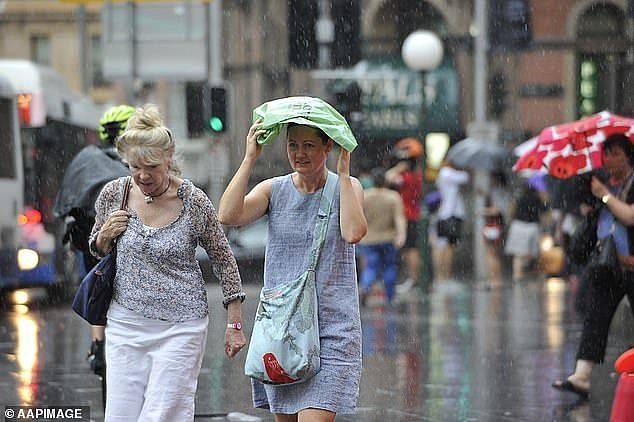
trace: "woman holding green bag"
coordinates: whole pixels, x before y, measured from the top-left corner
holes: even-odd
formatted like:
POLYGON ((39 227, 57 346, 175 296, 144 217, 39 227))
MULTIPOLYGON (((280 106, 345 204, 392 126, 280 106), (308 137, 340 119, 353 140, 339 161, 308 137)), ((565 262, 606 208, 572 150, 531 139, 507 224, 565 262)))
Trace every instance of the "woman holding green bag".
MULTIPOLYGON (((290 282, 306 269, 321 193, 329 174, 325 163, 335 141, 343 145, 340 135, 345 128, 349 136, 347 140, 356 142, 343 118, 333 109, 331 122, 342 118, 338 135, 309 119, 315 115, 316 106, 324 108, 324 101, 307 97, 295 97, 285 100, 293 112, 289 117, 267 125, 266 108, 273 109, 271 102, 256 109, 255 120, 247 135, 245 157, 220 200, 218 216, 222 224, 237 225, 247 224, 266 214, 269 219, 269 236, 266 253, 264 276, 264 288, 270 288, 290 282), (262 152, 262 143, 271 141, 272 124, 278 132, 282 123, 287 125, 286 149, 292 173, 262 181, 247 193, 248 182, 253 169, 262 152), (264 117, 256 112, 264 110, 264 117)), ((337 167, 338 181, 330 213, 325 239, 316 269, 321 369, 315 376, 301 383, 289 385, 273 385, 252 381, 253 403, 257 407, 270 409, 278 422, 303 420, 320 421, 333 421, 337 413, 353 413, 356 407, 361 373, 361 334, 354 246, 366 233, 367 225, 363 212, 363 190, 358 180, 349 175, 351 142, 341 148, 337 167)))

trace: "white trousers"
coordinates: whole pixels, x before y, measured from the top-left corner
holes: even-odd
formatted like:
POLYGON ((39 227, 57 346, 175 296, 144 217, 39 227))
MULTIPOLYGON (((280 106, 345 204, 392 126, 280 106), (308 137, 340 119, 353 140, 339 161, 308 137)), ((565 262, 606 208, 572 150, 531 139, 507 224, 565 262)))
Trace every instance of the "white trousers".
POLYGON ((151 422, 194 421, 194 399, 207 337, 208 318, 178 323, 149 319, 124 308, 113 301, 108 312, 108 319, 105 331, 105 346, 107 393, 105 422, 151 422))

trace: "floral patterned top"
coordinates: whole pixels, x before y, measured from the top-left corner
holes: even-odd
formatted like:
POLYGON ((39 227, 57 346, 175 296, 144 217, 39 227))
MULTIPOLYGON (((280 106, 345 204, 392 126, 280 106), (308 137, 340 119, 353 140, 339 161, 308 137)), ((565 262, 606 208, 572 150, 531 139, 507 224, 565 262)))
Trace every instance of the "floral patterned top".
MULTIPOLYGON (((245 298, 236 262, 223 231, 218 221, 214 207, 204 192, 185 179, 176 194, 183 202, 183 207, 178 217, 172 223, 159 228, 144 226, 134 209, 126 208, 130 215, 127 229, 117 239, 117 270, 114 282, 113 300, 122 306, 149 318, 177 322, 203 318, 209 314, 205 285, 199 265, 195 257, 195 250, 199 243, 210 257, 215 275, 221 282, 224 306, 234 300, 245 298)), ((96 248, 97 234, 111 213, 119 209, 127 177, 122 177, 105 185, 95 204, 96 218, 89 242, 91 253, 99 258, 103 256, 96 248)))

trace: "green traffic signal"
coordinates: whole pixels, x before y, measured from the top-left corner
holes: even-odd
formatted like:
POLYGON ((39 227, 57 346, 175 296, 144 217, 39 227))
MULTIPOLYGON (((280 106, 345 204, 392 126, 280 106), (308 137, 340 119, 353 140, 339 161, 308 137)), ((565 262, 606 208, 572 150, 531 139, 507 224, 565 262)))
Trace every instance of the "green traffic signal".
POLYGON ((209 101, 207 110, 208 122, 208 129, 213 133, 221 133, 227 131, 228 127, 227 104, 227 93, 225 87, 209 87, 209 91, 207 93, 209 101))
POLYGON ((224 126, 223 122, 220 118, 216 116, 212 116, 209 121, 209 126, 213 132, 220 132, 223 130, 224 126))

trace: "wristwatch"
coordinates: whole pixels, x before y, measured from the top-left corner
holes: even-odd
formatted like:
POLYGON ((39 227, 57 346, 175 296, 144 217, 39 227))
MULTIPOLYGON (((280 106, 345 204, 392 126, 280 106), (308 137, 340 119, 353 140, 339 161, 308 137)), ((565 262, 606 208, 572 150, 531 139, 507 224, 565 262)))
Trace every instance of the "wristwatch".
POLYGON ((234 323, 229 323, 227 324, 227 328, 231 328, 236 330, 240 330, 242 329, 242 325, 241 322, 238 322, 234 323))
POLYGON ((605 204, 607 204, 612 195, 608 193, 609 194, 604 195, 601 197, 601 201, 605 204))

